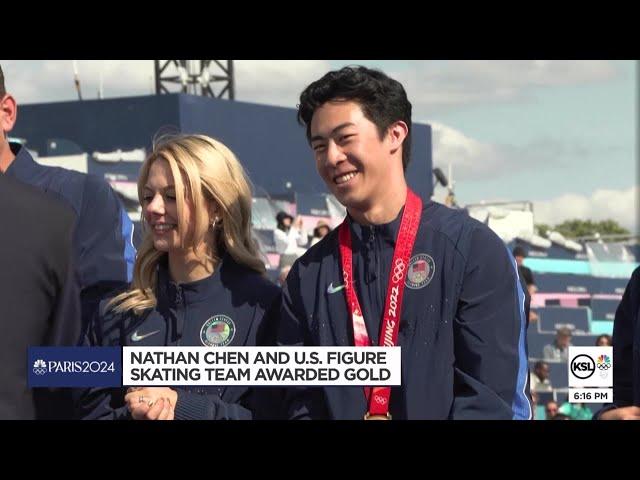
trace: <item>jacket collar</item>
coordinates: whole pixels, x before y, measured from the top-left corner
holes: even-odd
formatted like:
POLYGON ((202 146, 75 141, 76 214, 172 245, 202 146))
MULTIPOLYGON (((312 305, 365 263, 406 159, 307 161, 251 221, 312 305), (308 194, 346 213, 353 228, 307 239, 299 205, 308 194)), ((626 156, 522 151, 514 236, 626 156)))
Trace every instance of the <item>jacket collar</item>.
POLYGON ((8 168, 5 173, 19 180, 29 180, 35 178, 43 174, 44 167, 36 162, 26 148, 18 144, 10 143, 10 147, 15 156, 15 158, 8 168))
POLYGON ((167 302, 170 306, 175 306, 179 304, 190 304, 205 300, 224 288, 221 280, 222 270, 226 264, 230 262, 226 253, 218 263, 212 275, 196 281, 183 283, 177 283, 173 281, 170 275, 168 264, 168 255, 164 255, 161 259, 158 265, 158 300, 163 303, 167 302))
POLYGON ((395 219, 388 223, 368 226, 357 223, 350 215, 347 215, 348 220, 351 230, 354 244, 366 245, 369 240, 373 237, 377 237, 383 240, 384 244, 388 246, 395 247, 398 232, 404 210, 404 205, 395 219))

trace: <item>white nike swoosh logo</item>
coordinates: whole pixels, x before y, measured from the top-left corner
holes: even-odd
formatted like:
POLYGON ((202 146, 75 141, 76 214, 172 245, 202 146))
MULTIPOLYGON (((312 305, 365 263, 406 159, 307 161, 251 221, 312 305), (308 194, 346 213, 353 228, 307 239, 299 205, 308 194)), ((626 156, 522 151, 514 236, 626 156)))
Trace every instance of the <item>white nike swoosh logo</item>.
POLYGON ((142 335, 138 335, 138 331, 134 332, 131 336, 131 340, 134 342, 137 342, 142 340, 146 338, 159 332, 161 330, 155 330, 157 331, 150 332, 146 334, 142 335))
POLYGON ((332 294, 340 291, 345 288, 345 285, 343 284, 335 287, 334 288, 332 283, 330 283, 330 284, 327 288, 327 292, 328 294, 332 294))

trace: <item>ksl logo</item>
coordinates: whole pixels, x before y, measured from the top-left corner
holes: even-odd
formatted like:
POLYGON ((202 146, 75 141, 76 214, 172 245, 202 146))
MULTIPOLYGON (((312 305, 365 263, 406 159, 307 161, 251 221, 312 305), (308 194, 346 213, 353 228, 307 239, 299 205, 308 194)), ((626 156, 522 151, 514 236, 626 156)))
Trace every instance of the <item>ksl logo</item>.
POLYGON ((580 379, 588 379, 594 374, 595 370, 595 361, 588 355, 582 354, 575 357, 574 358, 571 363, 571 371, 573 375, 580 379))
POLYGON ((569 387, 607 387, 609 388, 613 386, 613 354, 612 347, 578 347, 570 346, 568 358, 568 373, 569 387))

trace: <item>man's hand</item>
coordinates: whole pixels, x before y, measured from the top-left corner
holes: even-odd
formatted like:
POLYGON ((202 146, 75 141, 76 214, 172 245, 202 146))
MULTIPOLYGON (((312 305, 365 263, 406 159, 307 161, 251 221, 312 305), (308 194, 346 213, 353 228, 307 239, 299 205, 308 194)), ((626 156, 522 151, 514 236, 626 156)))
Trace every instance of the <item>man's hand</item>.
POLYGON ((600 415, 599 418, 601 420, 640 420, 640 407, 632 406, 628 406, 609 410, 600 415))

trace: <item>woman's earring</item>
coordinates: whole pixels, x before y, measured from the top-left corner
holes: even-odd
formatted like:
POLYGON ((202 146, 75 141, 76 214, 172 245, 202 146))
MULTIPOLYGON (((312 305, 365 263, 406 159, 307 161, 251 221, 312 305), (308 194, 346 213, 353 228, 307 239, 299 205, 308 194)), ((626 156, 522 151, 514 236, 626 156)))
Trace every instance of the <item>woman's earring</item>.
POLYGON ((217 218, 216 216, 215 218, 211 223, 211 228, 214 229, 219 220, 218 216, 217 218))

